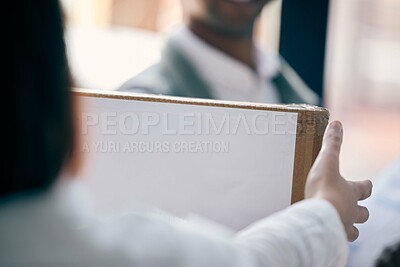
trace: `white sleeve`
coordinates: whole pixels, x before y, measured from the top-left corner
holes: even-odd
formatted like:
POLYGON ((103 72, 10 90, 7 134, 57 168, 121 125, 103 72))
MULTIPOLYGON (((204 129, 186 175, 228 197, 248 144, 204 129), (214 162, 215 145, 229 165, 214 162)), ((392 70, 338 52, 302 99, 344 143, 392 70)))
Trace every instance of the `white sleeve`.
POLYGON ((285 210, 259 222, 238 234, 236 238, 236 243, 240 246, 250 251, 256 258, 258 262, 258 266, 283 266, 310 267, 314 266, 335 267, 345 266, 347 260, 348 254, 347 240, 344 229, 339 216, 335 208, 327 201, 320 199, 310 199, 298 203, 285 210))
MULTIPOLYGON (((114 266, 123 259, 134 262, 139 266, 206 267, 276 267, 340 267, 345 265, 347 258, 347 243, 345 233, 337 212, 329 202, 319 199, 313 199, 300 202, 284 210, 258 222, 236 235, 233 239, 205 233, 201 230, 197 230, 187 222, 173 217, 143 216, 128 216, 113 229, 110 233, 114 240, 108 254, 113 258, 122 253, 126 256, 113 261, 114 266)), ((101 232, 103 236, 107 231, 103 228, 101 232)), ((105 256, 104 250, 101 257, 105 256)))

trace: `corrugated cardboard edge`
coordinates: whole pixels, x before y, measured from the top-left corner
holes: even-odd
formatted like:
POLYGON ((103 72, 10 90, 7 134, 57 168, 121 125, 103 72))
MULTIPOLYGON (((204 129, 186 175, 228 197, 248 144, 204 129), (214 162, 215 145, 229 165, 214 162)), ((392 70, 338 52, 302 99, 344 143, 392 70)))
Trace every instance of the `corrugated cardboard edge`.
POLYGON ((282 105, 258 103, 241 102, 190 98, 143 94, 124 92, 84 89, 77 88, 73 90, 73 94, 79 96, 119 99, 140 101, 181 104, 208 106, 229 108, 244 109, 263 110, 287 112, 293 112, 298 114, 297 129, 295 151, 291 202, 292 204, 304 199, 304 192, 305 184, 308 173, 320 150, 322 142, 323 135, 329 119, 329 113, 327 109, 315 106, 294 104, 286 105, 282 105))

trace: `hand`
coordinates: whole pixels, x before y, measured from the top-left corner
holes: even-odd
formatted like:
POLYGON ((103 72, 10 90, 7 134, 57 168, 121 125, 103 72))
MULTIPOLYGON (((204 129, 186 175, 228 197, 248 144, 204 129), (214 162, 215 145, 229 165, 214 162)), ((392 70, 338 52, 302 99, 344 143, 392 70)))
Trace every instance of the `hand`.
POLYGON ((356 223, 364 223, 368 220, 369 212, 367 208, 358 205, 358 201, 366 199, 371 195, 372 187, 372 183, 368 180, 357 182, 346 181, 341 175, 339 171, 339 155, 343 137, 343 130, 340 122, 336 121, 330 123, 325 133, 321 150, 314 164, 309 173, 305 188, 305 198, 321 198, 327 200, 335 207, 339 214, 342 222, 346 231, 347 237, 349 241, 353 241, 357 239, 359 235, 358 229, 353 225, 356 223))

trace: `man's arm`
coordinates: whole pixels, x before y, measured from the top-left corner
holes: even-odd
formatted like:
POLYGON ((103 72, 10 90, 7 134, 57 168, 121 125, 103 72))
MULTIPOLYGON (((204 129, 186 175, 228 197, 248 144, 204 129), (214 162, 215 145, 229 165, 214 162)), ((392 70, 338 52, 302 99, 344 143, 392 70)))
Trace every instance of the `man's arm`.
POLYGON ((339 175, 339 153, 343 135, 340 123, 335 122, 330 124, 325 134, 322 149, 309 175, 306 186, 306 197, 309 198, 256 223, 238 234, 233 240, 198 232, 182 220, 171 218, 164 220, 134 216, 125 222, 123 227, 116 227, 117 231, 108 231, 115 233, 123 239, 122 245, 127 256, 131 258, 139 266, 163 266, 220 267, 224 266, 235 267, 296 267, 337 267, 344 266, 347 259, 347 245, 346 238, 351 241, 357 238, 358 232, 352 224, 365 222, 368 218, 368 210, 364 207, 358 206, 357 201, 366 198, 371 194, 372 185, 369 181, 359 182, 348 182, 339 175))
POLYGON ((347 260, 348 252, 347 242, 345 232, 338 213, 332 204, 325 200, 317 199, 311 199, 297 203, 283 211, 267 218, 259 222, 247 229, 241 232, 236 238, 237 243, 241 246, 249 250, 257 260, 257 266, 283 266, 336 267, 345 266, 347 260))

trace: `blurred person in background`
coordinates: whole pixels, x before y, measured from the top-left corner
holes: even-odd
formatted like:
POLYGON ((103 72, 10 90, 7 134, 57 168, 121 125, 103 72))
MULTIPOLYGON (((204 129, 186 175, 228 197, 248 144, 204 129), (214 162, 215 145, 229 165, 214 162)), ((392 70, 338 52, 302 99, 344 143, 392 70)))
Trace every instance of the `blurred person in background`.
POLYGON ((87 194, 77 177, 80 169, 78 123, 74 123, 74 112, 77 113, 70 90, 71 83, 63 36, 62 12, 57 0, 21 0, 8 2, 7 11, 18 16, 10 16, 4 32, 6 49, 3 98, 8 102, 6 127, 2 132, 4 158, 1 165, 0 208, 0 266, 138 266, 142 267, 169 266, 179 267, 184 266, 231 266, 272 266, 337 267, 344 266, 347 256, 347 242, 357 239, 358 231, 354 224, 363 223, 368 219, 368 209, 358 205, 358 201, 370 197, 372 186, 371 181, 349 182, 342 178, 339 172, 339 153, 342 141, 342 125, 338 122, 331 123, 326 131, 321 151, 308 177, 305 194, 307 199, 256 223, 229 239, 212 233, 206 234, 180 219, 153 213, 135 213, 105 220, 94 214, 87 203, 87 194))
POLYGON ((305 84, 290 66, 278 55, 272 52, 260 49, 254 41, 254 29, 256 20, 263 8, 270 0, 181 0, 186 18, 186 25, 171 34, 168 39, 159 62, 143 72, 127 81, 118 90, 127 91, 189 97, 270 103, 304 103, 317 105, 320 101, 319 97, 311 90, 305 84))

